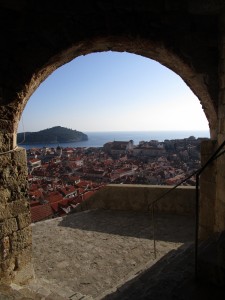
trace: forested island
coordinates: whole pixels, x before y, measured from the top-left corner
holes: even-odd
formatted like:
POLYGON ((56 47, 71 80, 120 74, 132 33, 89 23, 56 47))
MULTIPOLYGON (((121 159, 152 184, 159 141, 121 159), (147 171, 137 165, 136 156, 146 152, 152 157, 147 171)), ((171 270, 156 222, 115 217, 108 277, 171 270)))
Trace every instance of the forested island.
POLYGON ((80 131, 74 130, 59 126, 55 126, 55 127, 50 128, 36 132, 32 132, 18 133, 17 136, 17 143, 20 144, 35 144, 48 143, 46 144, 55 143, 67 143, 83 141, 88 140, 88 136, 80 131))

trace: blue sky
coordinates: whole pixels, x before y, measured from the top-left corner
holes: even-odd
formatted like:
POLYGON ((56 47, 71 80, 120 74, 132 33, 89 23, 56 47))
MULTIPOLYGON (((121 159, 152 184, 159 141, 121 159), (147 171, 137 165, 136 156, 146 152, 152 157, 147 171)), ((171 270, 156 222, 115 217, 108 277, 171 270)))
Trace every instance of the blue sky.
POLYGON ((23 122, 20 122, 18 132, 25 131, 37 131, 59 125, 85 132, 96 131, 138 131, 173 130, 208 130, 208 123, 198 99, 179 76, 157 62, 141 56, 126 53, 108 52, 102 52, 79 57, 59 68, 48 77, 33 94, 28 102, 23 113, 23 122))

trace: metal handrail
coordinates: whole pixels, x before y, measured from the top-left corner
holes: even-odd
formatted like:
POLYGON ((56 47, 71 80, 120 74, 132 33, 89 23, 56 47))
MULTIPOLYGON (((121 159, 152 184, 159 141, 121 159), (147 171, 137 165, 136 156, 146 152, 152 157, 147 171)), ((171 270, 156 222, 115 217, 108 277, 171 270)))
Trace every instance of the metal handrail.
POLYGON ((225 140, 210 157, 202 167, 187 176, 187 177, 157 198, 148 205, 148 210, 150 210, 150 205, 152 208, 152 214, 153 230, 152 228, 154 247, 154 255, 156 259, 156 247, 155 230, 155 226, 154 213, 155 209, 154 205, 160 200, 174 190, 183 183, 185 182, 193 176, 195 175, 196 177, 196 191, 195 212, 195 276, 197 280, 198 274, 198 249, 199 227, 199 179, 201 174, 209 164, 210 164, 215 160, 225 153, 225 149, 221 152, 220 153, 221 149, 225 146, 225 140))

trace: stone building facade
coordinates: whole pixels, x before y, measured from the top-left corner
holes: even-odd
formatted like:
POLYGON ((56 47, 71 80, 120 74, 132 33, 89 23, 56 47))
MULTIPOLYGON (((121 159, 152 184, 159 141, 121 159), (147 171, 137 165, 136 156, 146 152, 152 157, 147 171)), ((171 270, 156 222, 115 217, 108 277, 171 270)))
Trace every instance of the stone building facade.
MULTIPOLYGON (((24 282, 33 276, 31 261, 31 244, 30 215, 27 200, 27 176, 25 150, 17 146, 16 139, 17 128, 22 112, 31 95, 46 78, 57 68, 79 56, 98 51, 126 51, 154 59, 172 70, 182 78, 198 98, 208 119, 211 137, 210 141, 204 143, 202 147, 202 161, 206 160, 225 138, 225 1, 175 0, 141 1, 84 0, 80 1, 21 1, 6 0, 0 2, 1 37, 0 64, 0 180, 0 282, 24 282)), ((200 193, 201 197, 200 228, 201 237, 204 238, 213 233, 225 230, 225 156, 221 156, 201 177, 200 193)))

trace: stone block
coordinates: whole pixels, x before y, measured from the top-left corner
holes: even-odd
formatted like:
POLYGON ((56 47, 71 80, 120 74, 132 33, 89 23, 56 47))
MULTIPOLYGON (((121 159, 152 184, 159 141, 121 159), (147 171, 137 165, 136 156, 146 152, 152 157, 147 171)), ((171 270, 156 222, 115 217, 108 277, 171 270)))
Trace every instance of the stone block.
MULTIPOLYGON (((9 134, 11 133, 5 133, 8 131, 3 128, 1 131, 0 136, 0 150, 1 152, 5 152, 9 150, 10 149, 12 149, 13 143, 13 133, 9 134)), ((2 120, 0 120, 0 125, 2 122, 2 120)), ((4 156, 6 156, 5 154, 4 156)))
POLYGON ((225 118, 223 117, 224 118, 220 118, 219 121, 219 132, 225 132, 225 118))
POLYGON ((19 214, 17 218, 18 224, 19 229, 22 229, 29 226, 31 223, 31 216, 30 212, 26 213, 19 214))
MULTIPOLYGON (((212 140, 206 140, 208 141, 203 141, 201 144, 201 165, 203 166, 208 160, 212 155, 214 153, 218 146, 217 147, 217 142, 212 140)), ((214 172, 216 172, 212 169, 216 167, 215 164, 216 163, 212 163, 206 168, 208 169, 205 169, 203 174, 208 170, 210 169, 210 173, 214 172)), ((210 175, 209 178, 211 177, 210 175)))
POLYGON ((11 215, 16 217, 17 216, 22 213, 29 213, 30 209, 29 210, 29 205, 28 201, 24 200, 26 199, 21 199, 19 200, 13 201, 13 202, 8 204, 9 206, 9 208, 11 215))
POLYGON ((32 244, 32 234, 31 227, 27 227, 23 229, 13 233, 12 236, 10 236, 12 251, 14 253, 20 253, 21 251, 22 250, 26 248, 32 244))
MULTIPOLYGON (((20 147, 21 148, 17 148, 16 151, 12 152, 11 155, 11 159, 14 163, 16 165, 21 165, 26 166, 27 162, 26 154, 26 150, 24 148, 20 147)), ((26 173, 26 170, 25 171, 26 173)))
POLYGON ((225 138, 225 133, 223 133, 219 132, 218 137, 218 145, 220 145, 224 142, 225 138))
POLYGON ((218 177, 222 177, 223 181, 225 178, 225 157, 220 157, 218 160, 217 176, 218 177))
POLYGON ((16 256, 16 260, 17 270, 22 268, 29 263, 31 263, 32 259, 32 248, 33 247, 29 246, 28 247, 24 249, 16 256))
POLYGON ((215 205, 214 207, 215 199, 212 203, 212 199, 211 199, 206 196, 203 200, 202 197, 200 201, 199 215, 200 223, 200 227, 204 228, 204 231, 211 233, 212 233, 214 229, 215 213, 215 205))
POLYGON ((3 260, 0 264, 0 283, 4 282, 5 283, 10 283, 13 279, 15 275, 14 273, 15 267, 15 258, 11 257, 10 258, 3 260))
POLYGON ((5 120, 1 118, 0 124, 0 128, 1 132, 5 132, 9 133, 7 132, 12 132, 14 131, 13 124, 11 121, 7 120, 5 120))
POLYGON ((18 230, 18 226, 17 223, 16 218, 9 218, 11 219, 7 219, 0 223, 0 238, 4 238, 2 237, 9 235, 18 230))
POLYGON ((0 158, 0 163, 1 169, 3 169, 10 164, 12 164, 11 158, 10 154, 3 154, 5 155, 1 155, 0 158))
POLYGON ((10 241, 8 236, 0 240, 0 258, 5 259, 9 256, 10 252, 10 241))
POLYGON ((13 275, 13 282, 16 284, 22 285, 26 284, 30 282, 34 279, 34 271, 32 263, 30 262, 23 266, 23 267, 16 270, 13 275))
POLYGON ((20 148, 23 150, 16 150, 15 152, 7 154, 0 156, 0 184, 1 186, 0 195, 2 202, 6 202, 15 201, 27 197, 27 192, 28 188, 27 183, 27 173, 26 156, 25 149, 20 148))
POLYGON ((8 202, 11 197, 11 191, 7 188, 1 187, 0 190, 0 195, 1 203, 5 203, 8 202))
POLYGON ((216 183, 216 166, 214 163, 213 165, 206 167, 200 176, 200 186, 203 182, 210 183, 216 183))
POLYGON ((204 182, 205 181, 201 182, 201 184, 200 188, 202 201, 204 201, 204 195, 207 195, 207 198, 210 199, 210 202, 214 203, 216 198, 216 187, 214 183, 204 182))
POLYGON ((217 141, 215 140, 205 140, 201 142, 201 154, 207 154, 207 155, 211 153, 215 148, 217 144, 217 141))
POLYGON ((4 220, 9 218, 13 216, 12 215, 10 212, 9 205, 7 204, 0 204, 0 222, 4 221, 4 220))

